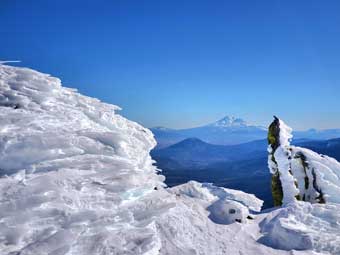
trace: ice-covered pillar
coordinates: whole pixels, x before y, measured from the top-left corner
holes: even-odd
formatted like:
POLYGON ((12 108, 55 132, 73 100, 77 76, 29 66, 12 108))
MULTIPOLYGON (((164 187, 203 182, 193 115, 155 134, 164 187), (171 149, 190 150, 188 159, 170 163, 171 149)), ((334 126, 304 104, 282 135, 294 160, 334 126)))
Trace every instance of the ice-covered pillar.
POLYGON ((268 159, 268 164, 270 171, 272 174, 272 194, 275 206, 286 204, 295 200, 295 199, 299 199, 299 191, 297 188, 296 182, 292 173, 291 168, 291 160, 292 158, 290 145, 290 141, 292 137, 291 133, 292 129, 286 125, 283 121, 274 116, 274 121, 270 125, 268 131, 268 144, 269 142, 268 150, 269 154, 268 159))

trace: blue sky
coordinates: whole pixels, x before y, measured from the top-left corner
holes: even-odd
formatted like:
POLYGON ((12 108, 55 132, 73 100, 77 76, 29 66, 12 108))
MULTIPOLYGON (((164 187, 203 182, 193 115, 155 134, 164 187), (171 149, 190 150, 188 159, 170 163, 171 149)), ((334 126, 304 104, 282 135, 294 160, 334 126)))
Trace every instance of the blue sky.
POLYGON ((267 125, 275 113, 296 129, 340 127, 340 1, 280 1, 276 0, 260 1, 128 1, 101 0, 91 1, 64 0, 54 1, 39 0, 33 1, 1 0, 0 5, 0 60, 19 59, 21 64, 60 77, 63 81, 64 86, 74 87, 84 94, 121 106, 123 115, 146 126, 189 127, 211 122, 226 115, 236 115, 256 124, 267 125))

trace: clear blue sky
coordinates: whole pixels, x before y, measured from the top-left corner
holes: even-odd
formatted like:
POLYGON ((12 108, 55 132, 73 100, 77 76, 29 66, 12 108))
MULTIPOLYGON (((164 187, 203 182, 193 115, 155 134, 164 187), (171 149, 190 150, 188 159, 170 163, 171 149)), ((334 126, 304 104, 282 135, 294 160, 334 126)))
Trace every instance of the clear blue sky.
POLYGON ((149 127, 158 125, 177 128, 194 126, 213 121, 227 114, 239 116, 253 123, 267 125, 275 113, 296 129, 340 127, 340 1, 319 1, 314 0, 284 1, 273 0, 263 1, 186 1, 98 0, 94 1, 60 0, 56 1, 36 0, 0 0, 0 60, 19 59, 21 64, 62 78, 64 86, 79 88, 80 92, 120 106, 124 109, 122 114, 149 127))

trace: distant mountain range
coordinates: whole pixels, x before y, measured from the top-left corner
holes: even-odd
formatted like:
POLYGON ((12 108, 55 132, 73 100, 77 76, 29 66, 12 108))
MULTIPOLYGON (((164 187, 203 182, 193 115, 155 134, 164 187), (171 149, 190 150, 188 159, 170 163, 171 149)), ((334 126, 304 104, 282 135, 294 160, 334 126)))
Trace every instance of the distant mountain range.
MULTIPOLYGON (((267 127, 259 126, 249 124, 241 118, 236 118, 227 116, 213 123, 199 127, 184 129, 171 129, 163 127, 159 127, 151 128, 151 130, 154 134, 158 144, 156 148, 164 148, 179 142, 188 138, 197 138, 207 143, 219 145, 234 145, 248 142, 256 140, 265 139, 267 135, 267 127)), ((335 129, 321 130, 311 129, 306 131, 300 131, 294 132, 294 138, 301 139, 303 138, 313 140, 323 140, 336 138, 340 137, 340 129, 335 129)))
POLYGON ((179 166, 186 167, 201 168, 213 163, 234 161, 246 159, 259 158, 267 155, 267 141, 263 139, 237 145, 216 145, 207 143, 197 138, 188 138, 184 140, 168 147, 152 151, 153 158, 157 160, 162 159, 170 160, 177 163, 175 169, 179 166))
MULTIPOLYGON (((272 207, 272 202, 270 184, 270 180, 271 176, 267 166, 267 140, 263 139, 236 145, 218 145, 210 144, 196 138, 189 138, 168 147, 152 151, 151 154, 157 165, 163 172, 166 177, 166 183, 170 186, 178 185, 190 180, 195 180, 203 182, 211 182, 217 185, 232 188, 245 190, 246 192, 253 193, 265 201, 265 207, 272 207)), ((322 140, 295 139, 295 145, 311 149, 319 153, 333 157, 340 161, 340 138, 336 139, 322 140)))
MULTIPOLYGON (((158 166, 166 177, 166 183, 170 186, 184 183, 190 180, 195 180, 203 182, 212 182, 219 186, 243 190, 250 193, 253 193, 265 201, 265 207, 271 207, 272 203, 270 183, 271 176, 268 169, 267 162, 267 128, 261 126, 251 125, 242 119, 227 116, 213 123, 199 127, 179 130, 161 127, 151 128, 159 145, 151 152, 152 157, 156 160, 158 166)), ((306 131, 298 131, 294 132, 293 143, 313 150, 319 153, 333 157, 340 160, 340 129, 335 129, 321 130, 311 129, 306 131)))
POLYGON ((310 130, 302 131, 294 131, 293 134, 295 139, 301 139, 301 138, 313 140, 326 140, 338 138, 340 137, 340 129, 326 129, 322 130, 312 129, 308 129, 310 130))
POLYGON ((227 116, 213 123, 206 125, 198 127, 185 129, 170 129, 162 127, 151 128, 152 133, 153 132, 158 143, 158 147, 160 148, 168 146, 187 138, 197 138, 211 144, 228 145, 237 144, 251 141, 255 140, 262 139, 266 136, 267 130, 265 127, 250 125, 240 118, 227 116))

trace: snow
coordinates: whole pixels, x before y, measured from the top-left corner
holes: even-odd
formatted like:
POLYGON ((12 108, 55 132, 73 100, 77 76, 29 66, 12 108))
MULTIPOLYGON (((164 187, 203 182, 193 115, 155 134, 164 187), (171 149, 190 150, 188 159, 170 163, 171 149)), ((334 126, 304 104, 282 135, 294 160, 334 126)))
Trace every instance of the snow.
MULTIPOLYGON (((249 215, 250 209, 243 204, 235 200, 224 199, 219 197, 219 192, 215 193, 216 189, 221 192, 220 188, 209 185, 212 189, 205 187, 206 185, 191 181, 191 182, 169 189, 170 192, 176 194, 175 206, 171 208, 169 213, 163 214, 157 221, 162 242, 161 254, 239 254, 249 255, 256 254, 266 255, 277 254, 294 254, 298 255, 307 254, 318 254, 312 250, 300 251, 293 250, 289 251, 271 248, 271 243, 262 244, 261 239, 264 235, 261 231, 261 224, 271 213, 258 214, 254 212, 249 215), (233 220, 228 214, 230 209, 236 209, 237 215, 233 220), (241 216, 241 223, 236 221, 241 216), (247 219, 246 216, 251 216, 252 219, 247 219), (243 210, 238 212, 238 209, 243 210)), ((243 202, 253 197, 244 193, 243 202)), ((223 192, 228 192, 233 190, 227 189, 223 192)))
POLYGON ((194 181, 189 182, 169 189, 169 192, 176 194, 176 196, 186 196, 193 199, 202 206, 209 212, 209 218, 214 222, 218 224, 231 224, 237 222, 245 222, 248 216, 250 216, 250 210, 254 211, 260 211, 263 203, 263 201, 258 199, 254 195, 235 190, 217 187, 207 183, 202 184, 194 181))
MULTIPOLYGON (((314 178, 315 180, 314 185, 309 186, 309 189, 305 190, 301 190, 301 195, 305 194, 311 197, 311 201, 315 201, 318 199, 316 197, 320 195, 318 190, 316 190, 314 186, 318 187, 319 190, 322 191, 325 202, 340 203, 340 163, 333 158, 324 155, 320 155, 310 150, 304 148, 292 146, 292 151, 295 155, 301 153, 303 154, 306 159, 307 164, 306 171, 307 177, 310 183, 313 184, 314 178)), ((294 172, 299 172, 295 168, 299 169, 299 165, 297 163, 295 158, 295 165, 294 172)), ((304 173, 300 168, 300 176, 304 173)), ((302 179, 302 175, 301 177, 297 179, 302 179)))
MULTIPOLYGON (((155 254, 244 254, 296 254, 339 253, 339 205, 334 203, 321 204, 291 203, 282 208, 260 213, 262 202, 253 195, 230 189, 216 187, 211 184, 192 181, 174 188, 165 188, 164 177, 158 174, 149 153, 156 144, 152 133, 138 124, 128 120, 116 113, 120 108, 80 94, 76 90, 62 87, 59 79, 27 68, 10 67, 0 63, 0 255, 34 255, 41 254, 58 255, 155 254), (307 240, 300 244, 299 240, 307 240)), ((333 174, 335 161, 327 157, 320 161, 311 154, 306 153, 312 165, 323 164, 323 170, 316 173, 320 178, 320 184, 327 193, 327 201, 336 201, 333 187, 339 175, 333 174)))
POLYGON ((280 138, 280 146, 285 147, 290 146, 290 143, 293 136, 292 133, 292 129, 288 126, 287 126, 285 122, 283 122, 280 118, 279 123, 280 131, 280 135, 279 140, 280 138))
POLYGON ((49 252, 57 254, 105 254, 112 250, 118 254, 124 253, 124 243, 139 253, 154 253, 159 241, 152 222, 143 226, 138 225, 129 209, 129 203, 154 192, 154 187, 163 186, 164 177, 157 175, 149 152, 155 145, 152 133, 136 123, 129 121, 114 112, 120 108, 79 94, 75 90, 62 87, 59 79, 25 68, 18 68, 0 65, 0 142, 0 166, 2 177, 0 181, 0 249, 3 254, 19 251, 23 254, 40 254, 49 252), (135 236, 129 234, 135 229, 139 234, 135 236), (132 244, 138 242, 143 245, 132 244))
POLYGON ((291 167, 289 158, 293 157, 292 156, 291 153, 288 148, 286 148, 282 146, 281 146, 275 151, 274 156, 276 160, 280 175, 280 180, 282 185, 283 195, 283 204, 287 204, 295 200, 296 195, 298 195, 299 191, 295 185, 295 179, 293 175, 291 175, 290 170, 291 172, 291 167))
POLYGON ((220 224, 230 224, 235 222, 239 222, 242 223, 246 221, 248 216, 249 217, 250 217, 248 208, 239 203, 235 202, 236 201, 231 201, 228 199, 220 199, 215 202, 209 207, 210 215, 210 219, 214 222, 220 224))
POLYGON ((339 234, 340 230, 340 205, 331 203, 326 205, 316 204, 312 204, 300 201, 300 202, 291 203, 286 207, 277 210, 271 213, 270 217, 266 218, 263 223, 262 231, 264 235, 261 242, 268 243, 275 248, 287 250, 301 250, 312 249, 318 252, 328 252, 331 254, 340 254, 340 238, 339 234))

